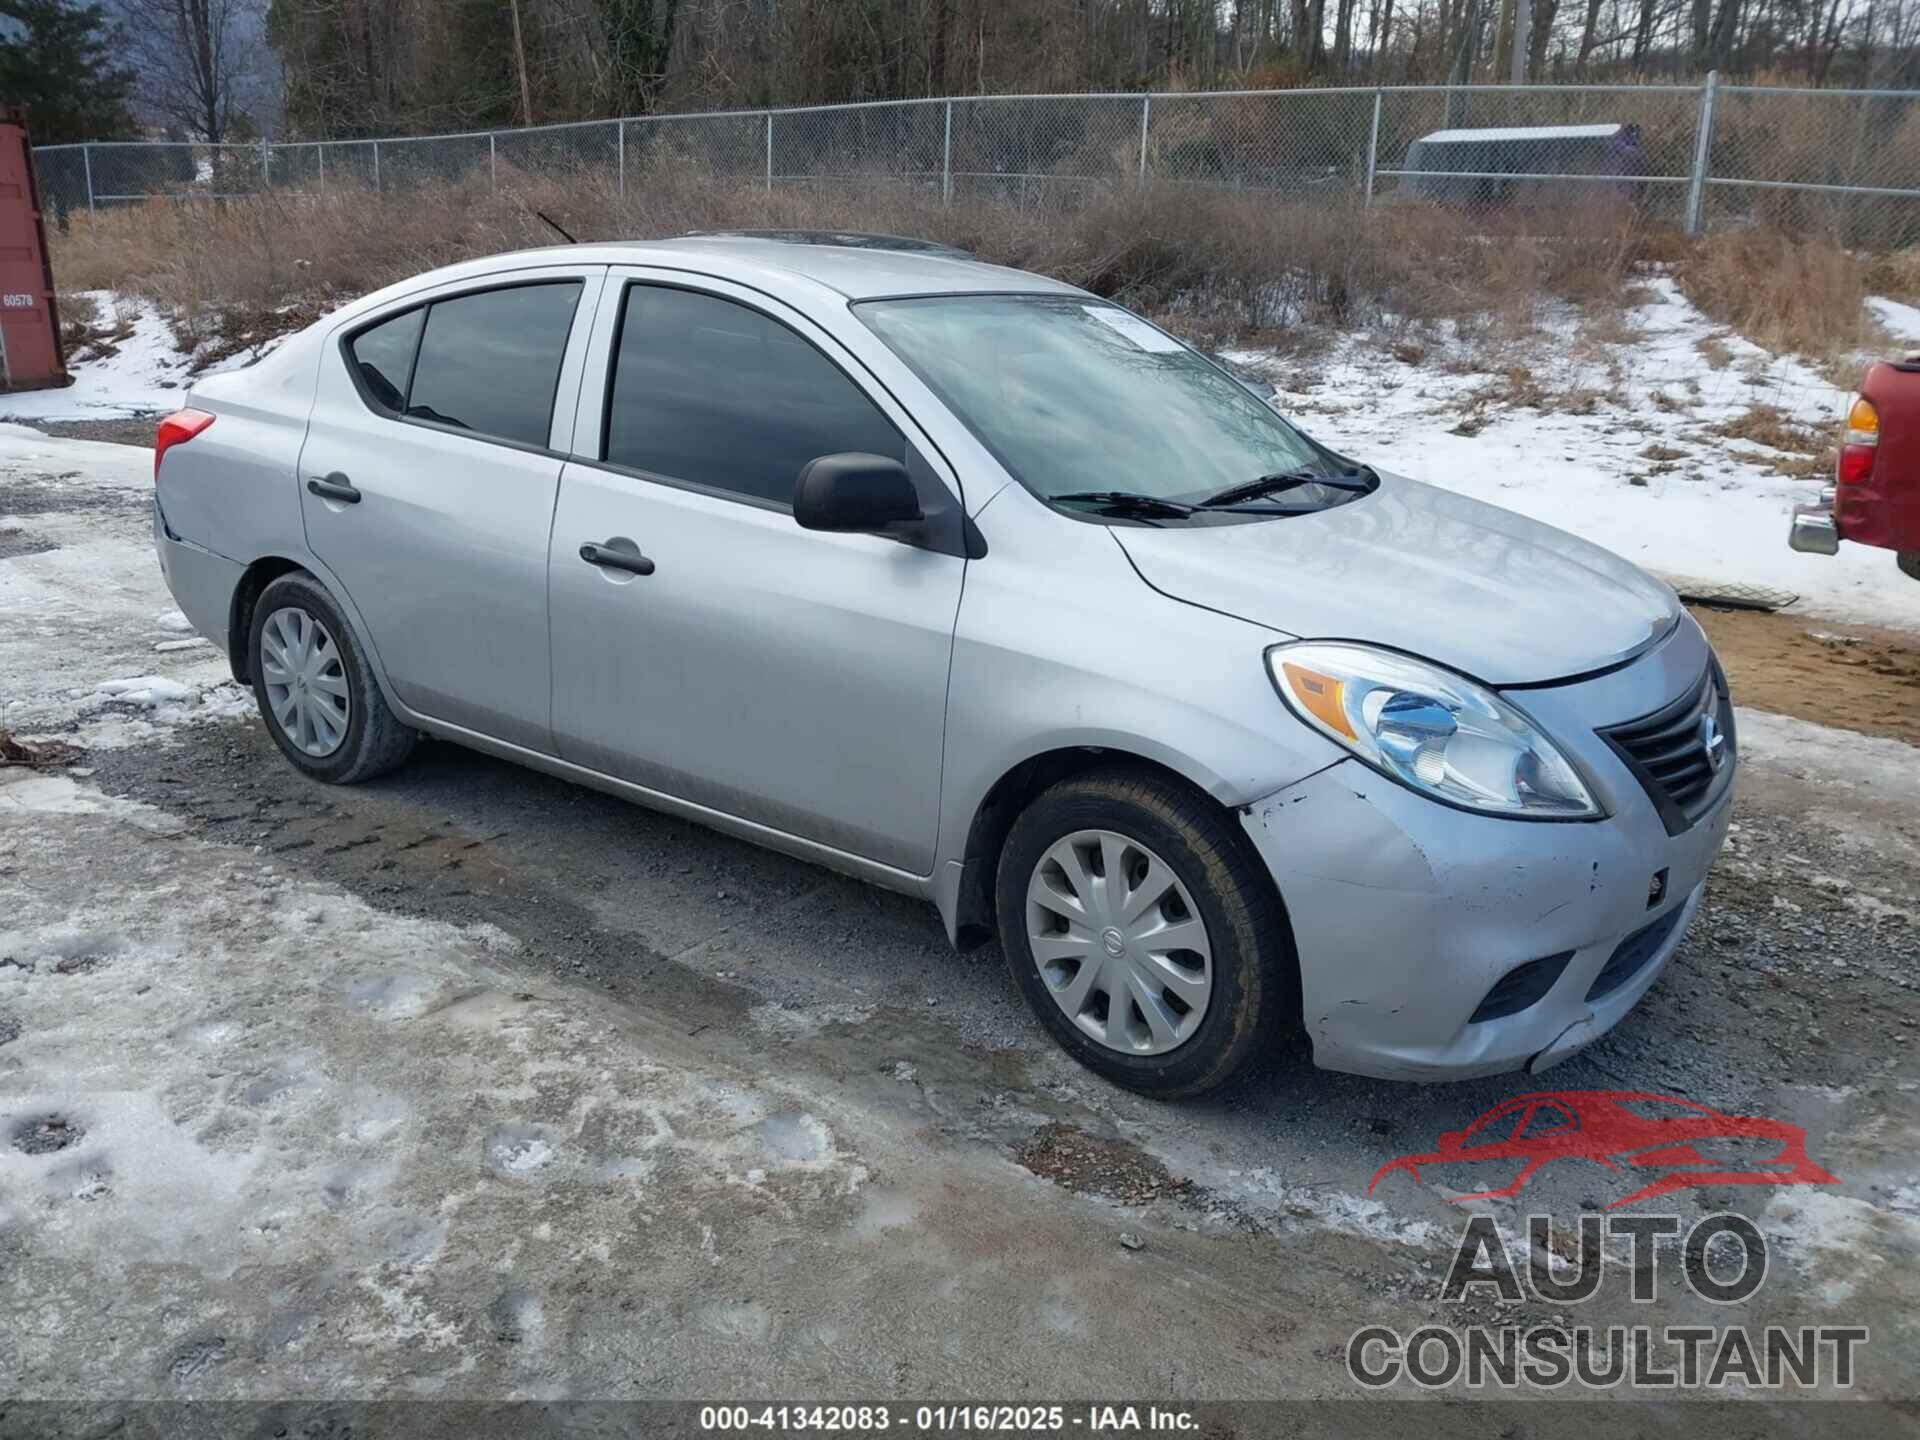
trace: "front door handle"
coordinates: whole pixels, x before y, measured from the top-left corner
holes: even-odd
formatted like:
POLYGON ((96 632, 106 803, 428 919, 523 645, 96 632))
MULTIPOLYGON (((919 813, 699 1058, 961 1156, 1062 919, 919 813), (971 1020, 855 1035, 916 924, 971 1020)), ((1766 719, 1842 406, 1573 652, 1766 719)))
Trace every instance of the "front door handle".
POLYGON ((631 541, 619 542, 610 541, 605 543, 583 543, 579 548, 580 557, 590 565, 624 571, 641 576, 652 575, 656 564, 638 551, 631 541))
POLYGON ((348 504, 358 504, 362 497, 360 492, 341 472, 334 472, 323 478, 310 478, 307 483, 308 492, 320 497, 348 504))

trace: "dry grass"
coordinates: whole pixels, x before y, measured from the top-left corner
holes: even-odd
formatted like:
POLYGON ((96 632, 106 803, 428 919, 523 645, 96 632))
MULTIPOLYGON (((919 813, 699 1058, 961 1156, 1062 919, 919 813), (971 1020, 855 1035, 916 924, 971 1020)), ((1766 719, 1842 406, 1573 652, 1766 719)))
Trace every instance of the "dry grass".
POLYGON ((1724 438, 1745 440, 1779 451, 1806 454, 1825 452, 1829 443, 1828 437, 1808 426, 1789 417, 1775 406, 1758 403, 1739 416, 1713 427, 1713 433, 1724 438))
MULTIPOLYGON (((274 194, 232 202, 160 200, 72 220, 53 240, 53 264, 64 288, 128 291, 156 302, 188 348, 204 361, 243 351, 358 295, 453 260, 555 243, 540 210, 584 240, 664 237, 696 230, 756 228, 853 229, 919 235, 964 247, 985 260, 1046 273, 1143 310, 1199 344, 1257 343, 1304 357, 1341 329, 1383 324, 1399 360, 1499 376, 1485 404, 1541 404, 1511 372, 1538 359, 1550 306, 1576 308, 1586 343, 1626 344, 1642 265, 1665 264, 1708 315, 1762 345, 1831 363, 1872 338, 1863 295, 1920 291, 1920 251, 1865 259, 1831 244, 1754 230, 1691 240, 1606 207, 1562 215, 1474 215, 1423 205, 1296 204, 1193 186, 1059 187, 1028 207, 985 196, 956 196, 950 207, 928 189, 894 184, 774 189, 710 178, 684 163, 629 173, 625 194, 597 175, 535 177, 502 166, 497 192, 485 179, 377 194, 345 186, 315 195, 274 194), (1433 347, 1436 322, 1451 322, 1452 344, 1433 347)), ((1716 368, 1727 362, 1724 347, 1707 340, 1700 350, 1716 368)))
POLYGON ((596 177, 536 178, 503 170, 497 194, 484 179, 396 194, 340 189, 318 195, 273 195, 225 203, 163 199, 90 217, 78 214, 54 241, 53 264, 65 287, 126 290, 157 302, 190 348, 228 353, 369 290, 458 259, 555 243, 536 211, 545 211, 582 240, 663 237, 698 230, 750 228, 856 229, 918 235, 962 246, 986 260, 1046 273, 1152 313, 1197 342, 1255 341, 1290 350, 1340 327, 1391 319, 1402 328, 1445 318, 1465 336, 1496 342, 1536 331, 1543 305, 1555 299, 1602 310, 1617 301, 1644 237, 1627 216, 1585 217, 1555 237, 1527 233, 1522 219, 1475 217, 1424 207, 1390 207, 1365 213, 1343 204, 1294 205, 1193 187, 1113 187, 1050 195, 1043 210, 977 197, 942 205, 938 194, 907 186, 777 190, 704 179, 688 169, 634 175, 624 196, 596 177))
POLYGON ((1908 303, 1920 304, 1920 245, 1874 255, 1867 259, 1865 267, 1865 281, 1870 293, 1886 296, 1908 303))
POLYGON ((1778 231, 1757 229, 1724 232, 1701 238, 1674 268, 1680 288, 1708 316, 1770 352, 1799 354, 1817 362, 1857 351, 1875 341, 1874 326, 1863 302, 1869 293, 1867 260, 1827 240, 1802 238, 1778 231))
POLYGON ((1695 349, 1713 370, 1724 370, 1730 366, 1733 358, 1732 353, 1724 340, 1717 336, 1703 336, 1695 342, 1695 349))

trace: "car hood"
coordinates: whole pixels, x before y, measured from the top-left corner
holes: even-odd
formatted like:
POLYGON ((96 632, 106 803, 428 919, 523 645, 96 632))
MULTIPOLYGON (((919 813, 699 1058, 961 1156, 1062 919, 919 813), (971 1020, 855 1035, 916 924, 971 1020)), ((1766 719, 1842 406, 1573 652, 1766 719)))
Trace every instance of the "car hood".
POLYGON ((1679 602, 1669 587, 1612 553, 1560 530, 1467 497, 1385 474, 1373 494, 1309 515, 1253 523, 1111 530, 1144 580, 1161 593, 1303 638, 1337 638, 1375 643, 1422 656, 1495 686, 1555 680, 1607 667, 1640 652, 1672 627, 1679 602))

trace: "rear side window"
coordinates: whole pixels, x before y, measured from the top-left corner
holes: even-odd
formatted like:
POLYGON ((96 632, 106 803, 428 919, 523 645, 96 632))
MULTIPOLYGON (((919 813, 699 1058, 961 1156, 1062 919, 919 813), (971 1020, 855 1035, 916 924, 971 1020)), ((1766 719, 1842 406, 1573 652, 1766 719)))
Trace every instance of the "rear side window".
POLYGON ((582 285, 574 281, 501 288, 447 299, 387 320, 353 337, 348 348, 365 393, 376 405, 400 415, 541 448, 547 446, 558 376, 582 285))
POLYGON ((581 286, 574 282, 516 287, 457 297, 430 305, 405 413, 410 417, 477 431, 491 436, 543 447, 547 444, 557 379, 581 286))
POLYGON ((417 309, 383 322, 357 335, 350 343, 351 355, 367 394, 381 407, 396 413, 402 412, 425 315, 424 309, 417 309))
POLYGON ((627 292, 611 386, 603 457, 611 463, 764 501, 790 505, 798 472, 807 462, 826 454, 857 451, 905 459, 905 439, 846 375, 797 333, 747 306, 706 294, 635 284, 627 292))

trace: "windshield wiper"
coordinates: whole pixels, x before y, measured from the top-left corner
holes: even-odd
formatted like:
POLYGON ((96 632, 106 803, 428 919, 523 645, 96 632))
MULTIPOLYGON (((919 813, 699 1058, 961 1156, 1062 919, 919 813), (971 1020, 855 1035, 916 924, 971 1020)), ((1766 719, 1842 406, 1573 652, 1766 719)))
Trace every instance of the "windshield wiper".
POLYGON ((1194 509, 1223 508, 1312 484, 1361 493, 1371 490, 1377 478, 1367 467, 1358 467, 1335 474, 1325 474, 1307 469, 1272 473, 1241 484, 1229 487, 1199 502, 1194 509))
POLYGON ((1192 514, 1196 506, 1137 492, 1110 490, 1070 492, 1046 497, 1052 503, 1078 503, 1091 504, 1114 513, 1146 517, 1180 518, 1192 514))

